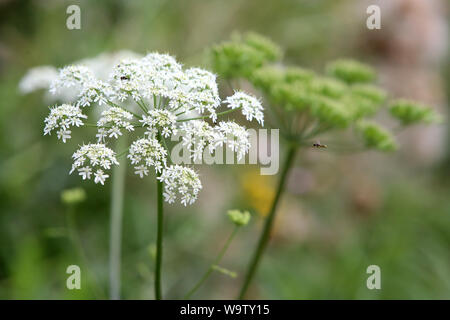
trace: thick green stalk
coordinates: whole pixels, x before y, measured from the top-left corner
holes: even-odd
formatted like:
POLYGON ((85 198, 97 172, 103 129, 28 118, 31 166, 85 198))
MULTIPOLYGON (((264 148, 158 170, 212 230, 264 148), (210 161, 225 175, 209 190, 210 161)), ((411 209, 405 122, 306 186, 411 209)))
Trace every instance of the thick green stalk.
POLYGON ((207 279, 211 274, 214 270, 214 266, 217 266, 220 262, 232 241, 234 237, 238 230, 239 226, 236 225, 233 231, 228 238, 224 246, 206 272, 202 277, 190 291, 185 295, 183 299, 186 300, 190 299, 190 298, 207 279))
MULTIPOLYGON (((112 174, 112 187, 111 196, 110 219, 110 255, 109 259, 110 267, 109 279, 110 287, 110 299, 115 300, 120 299, 120 291, 121 283, 120 279, 121 271, 121 246, 122 230, 123 208, 124 188, 126 172, 126 159, 120 163, 120 166, 114 166, 112 174)), ((125 138, 123 137, 117 141, 116 150, 120 150, 124 149, 126 142, 125 138)))
POLYGON ((286 158, 284 163, 281 169, 281 174, 278 186, 275 197, 272 204, 269 214, 265 222, 263 231, 260 237, 256 251, 254 253, 244 280, 244 282, 239 295, 239 299, 244 299, 245 295, 254 276, 265 249, 269 240, 272 227, 276 213, 277 207, 280 199, 285 187, 287 177, 294 160, 297 150, 297 145, 291 145, 288 150, 286 158))
MULTIPOLYGON (((163 183, 159 180, 157 180, 157 229, 156 252, 156 256, 155 279, 155 300, 162 300, 161 277, 161 273, 162 257, 163 249, 162 245, 163 237, 163 183)), ((158 133, 157 137, 159 141, 161 141, 161 137, 159 133, 158 133)), ((158 173, 156 177, 160 177, 162 173, 158 173)))

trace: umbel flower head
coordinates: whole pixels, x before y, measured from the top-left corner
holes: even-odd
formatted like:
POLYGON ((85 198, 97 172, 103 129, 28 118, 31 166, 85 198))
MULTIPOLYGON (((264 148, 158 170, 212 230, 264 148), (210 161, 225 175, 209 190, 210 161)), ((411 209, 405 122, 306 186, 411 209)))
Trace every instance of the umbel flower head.
POLYGON ((233 121, 217 121, 220 116, 239 109, 247 120, 263 124, 264 118, 261 102, 256 98, 239 90, 223 101, 220 97, 215 75, 207 70, 196 68, 185 69, 172 56, 165 54, 151 53, 141 58, 123 59, 112 67, 108 78, 100 80, 91 69, 83 65, 71 65, 61 69, 58 76, 51 82, 50 91, 55 94, 68 89, 76 92, 76 97, 72 102, 53 107, 45 121, 44 134, 51 134, 54 130, 64 143, 72 136, 72 127, 79 127, 85 125, 96 128, 97 132, 92 134, 96 143, 83 144, 73 155, 74 162, 70 173, 76 172, 85 180, 93 178, 95 183, 104 184, 110 175, 109 171, 113 165, 119 165, 117 158, 125 154, 134 167, 134 172, 142 178, 148 175, 152 168, 159 175, 157 179, 164 183, 164 196, 166 201, 171 203, 178 199, 185 205, 194 203, 202 186, 198 174, 192 169, 184 166, 171 164, 169 153, 165 139, 180 134, 193 160, 201 158, 204 152, 213 153, 219 147, 227 147, 237 154, 238 159, 243 158, 250 148, 249 135, 245 128, 233 121), (126 151, 117 155, 108 145, 110 141, 118 138, 125 134, 130 134, 134 139, 126 151), (93 107, 101 109, 94 114, 99 114, 98 120, 87 124, 87 112, 93 107), (218 112, 222 105, 230 110, 218 112))
POLYGON ((250 220, 251 216, 249 212, 247 211, 242 211, 235 209, 233 210, 228 210, 227 213, 229 218, 232 222, 238 226, 243 226, 247 225, 250 220))
MULTIPOLYGON (((273 116, 268 119, 272 126, 279 128, 283 137, 292 143, 302 145, 312 145, 315 137, 326 132, 351 128, 358 134, 354 135, 361 138, 365 147, 386 151, 394 150, 396 146, 394 139, 388 130, 367 119, 374 116, 385 106, 388 99, 386 92, 374 84, 376 73, 374 69, 362 63, 349 59, 339 59, 328 64, 324 74, 294 66, 285 66, 280 63, 281 51, 272 41, 254 34, 233 37, 231 41, 225 42, 212 48, 211 57, 213 67, 216 72, 231 82, 236 79, 245 79, 262 92, 273 116)), ((421 122, 429 123, 436 122, 439 118, 432 108, 405 100, 396 100, 388 103, 390 114, 404 126, 421 122)), ((247 119, 256 118, 256 109, 249 107, 250 101, 243 108, 246 112, 247 119)), ((230 97, 230 104, 235 105, 230 97)))

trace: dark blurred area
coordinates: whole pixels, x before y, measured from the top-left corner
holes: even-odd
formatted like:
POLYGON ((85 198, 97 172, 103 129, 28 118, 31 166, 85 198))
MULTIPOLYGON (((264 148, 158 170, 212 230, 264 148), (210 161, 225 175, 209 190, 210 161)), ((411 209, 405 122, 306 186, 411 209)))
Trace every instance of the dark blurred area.
MULTIPOLYGON (((125 49, 144 54, 150 51, 168 52, 187 65, 209 66, 207 48, 229 38, 233 32, 255 31, 268 37, 284 48, 285 62, 319 70, 332 58, 351 57, 373 65, 380 73, 379 82, 394 96, 420 100, 435 107, 446 119, 443 125, 413 128, 398 135, 400 150, 395 154, 360 153, 356 154, 305 149, 301 151, 280 208, 270 245, 248 297, 266 299, 450 299, 450 151, 447 119, 450 91, 449 30, 449 2, 444 0, 302 1, 237 0, 65 1, 0 0, 0 299, 70 299, 107 298, 110 184, 100 186, 69 175, 72 152, 93 133, 80 129, 80 135, 66 144, 56 143, 54 137, 43 137, 43 121, 48 112, 43 90, 21 95, 17 85, 30 68, 42 65, 60 67, 75 61, 125 49), (61 191, 74 187, 84 187, 88 198, 76 207, 76 220, 90 269, 97 279, 101 293, 95 292, 92 281, 83 277, 82 290, 66 290, 67 265, 81 263, 67 237, 65 218, 67 209, 61 201, 61 191), (380 30, 367 30, 366 9, 369 4, 379 4, 382 13, 380 30), (382 273, 382 290, 369 290, 366 286, 368 265, 379 265, 382 273), (81 9, 81 30, 67 30, 66 7, 77 3, 81 9)), ((277 176, 260 176, 256 165, 198 166, 204 187, 196 204, 188 208, 167 204, 164 246, 164 291, 167 298, 181 298, 202 274, 220 249, 232 228, 226 216, 226 209, 249 209, 253 216, 250 226, 240 231, 221 265, 239 274, 235 280, 217 272, 197 293, 197 298, 223 299, 236 297, 244 272, 275 190, 277 176)), ((124 299, 153 299, 154 250, 156 235, 155 186, 151 178, 141 180, 128 169, 124 209, 122 257, 122 295, 124 299)))

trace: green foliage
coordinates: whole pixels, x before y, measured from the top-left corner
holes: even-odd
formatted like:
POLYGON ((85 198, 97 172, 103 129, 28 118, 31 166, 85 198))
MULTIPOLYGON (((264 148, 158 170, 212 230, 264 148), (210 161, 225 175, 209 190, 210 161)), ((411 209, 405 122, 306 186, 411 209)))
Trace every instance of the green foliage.
POLYGON ((431 108, 427 106, 422 105, 418 103, 404 99, 400 99, 391 102, 389 109, 392 116, 400 120, 403 125, 408 125, 413 124, 419 122, 431 123, 440 121, 439 115, 431 108))
POLYGON ((239 226, 243 226, 247 225, 250 220, 250 214, 248 211, 232 210, 228 210, 227 215, 228 213, 228 216, 233 223, 239 226))
POLYGON ((232 78, 249 77, 252 73, 252 72, 266 63, 275 61, 281 58, 281 49, 270 40, 254 33, 249 33, 244 35, 235 35, 233 40, 214 46, 211 51, 212 53, 212 64, 213 70, 225 78, 232 78))
POLYGON ((394 151, 397 147, 395 141, 390 132, 383 128, 379 125, 371 121, 361 121, 356 126, 357 130, 361 133, 367 147, 377 149, 381 151, 394 151))
POLYGON ((354 60, 346 59, 340 59, 335 61, 328 64, 326 69, 328 74, 350 84, 357 83, 365 83, 374 81, 376 77, 376 73, 371 67, 354 60))

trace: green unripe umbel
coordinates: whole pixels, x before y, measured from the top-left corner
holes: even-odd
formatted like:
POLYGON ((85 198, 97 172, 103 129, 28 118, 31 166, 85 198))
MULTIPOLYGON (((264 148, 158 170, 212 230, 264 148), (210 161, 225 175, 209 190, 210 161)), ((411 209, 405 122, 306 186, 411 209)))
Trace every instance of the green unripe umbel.
POLYGON ((311 113, 320 120, 320 122, 331 127, 339 127, 343 128, 348 126, 349 122, 351 119, 351 114, 346 106, 340 102, 336 100, 327 97, 321 96, 316 96, 311 99, 311 113))
POLYGON ((401 121, 403 125, 408 125, 413 124, 419 122, 431 123, 440 121, 439 115, 431 108, 412 101, 402 99, 391 101, 389 109, 392 116, 401 121))
MULTIPOLYGON (((216 66, 216 71, 222 76, 228 78, 245 78, 264 94, 268 107, 272 109, 273 124, 279 127, 285 137, 302 145, 309 145, 311 140, 332 130, 341 130, 353 126, 364 139, 366 147, 387 151, 396 149, 396 144, 389 131, 368 120, 369 117, 375 116, 380 109, 387 104, 388 94, 373 83, 376 78, 375 70, 369 66, 351 59, 339 59, 327 64, 325 75, 296 66, 285 66, 276 61, 281 57, 279 48, 270 41, 255 34, 233 37, 231 41, 223 44, 220 50, 216 50, 216 56, 213 62, 216 66), (229 54, 234 50, 240 53, 229 54)), ((439 116, 429 107, 404 100, 398 100, 388 105, 391 115, 405 125, 421 122, 431 123, 439 120, 439 116)))
POLYGON ((356 125, 356 129, 360 132, 364 140, 366 147, 371 148, 377 149, 381 151, 393 151, 397 149, 396 143, 393 137, 390 132, 383 128, 379 125, 371 121, 367 121, 363 120, 356 125))
POLYGON ((269 62, 273 62, 278 60, 282 58, 282 53, 281 48, 269 39, 265 37, 255 33, 250 32, 244 35, 243 40, 247 45, 253 48, 263 54, 264 58, 269 62))
POLYGON ((374 81, 376 77, 375 71, 369 66, 354 60, 346 59, 340 59, 335 61, 328 64, 326 69, 328 74, 332 76, 342 80, 350 84, 357 83, 365 83, 374 81))
POLYGON ((249 33, 244 35, 235 35, 231 41, 224 42, 213 47, 211 52, 212 62, 212 66, 215 72, 228 79, 235 78, 248 77, 258 68, 269 62, 273 62, 281 58, 281 52, 280 48, 268 39, 259 35, 253 33, 249 33))
POLYGON ((236 209, 234 210, 228 210, 228 212, 227 213, 231 221, 235 224, 239 226, 243 226, 247 225, 250 220, 250 213, 247 211, 241 211, 236 209))

